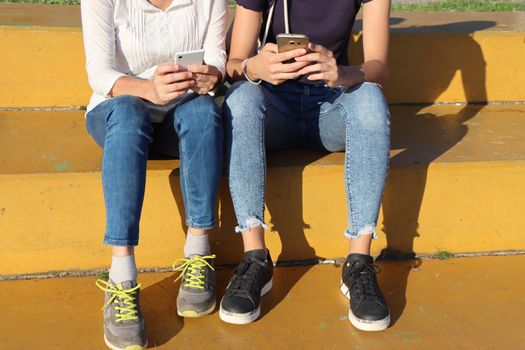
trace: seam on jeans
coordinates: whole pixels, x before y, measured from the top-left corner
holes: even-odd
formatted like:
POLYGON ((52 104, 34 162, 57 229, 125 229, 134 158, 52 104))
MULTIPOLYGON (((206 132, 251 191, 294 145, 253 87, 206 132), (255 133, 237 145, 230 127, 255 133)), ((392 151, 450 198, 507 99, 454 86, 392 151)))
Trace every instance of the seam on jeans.
MULTIPOLYGON (((186 220, 191 222, 192 218, 190 213, 191 213, 192 204, 191 197, 189 189, 189 184, 188 179, 189 175, 187 170, 186 163, 183 159, 184 157, 181 155, 187 155, 186 149, 184 144, 181 140, 181 138, 179 135, 179 146, 180 152, 179 156, 180 162, 180 166, 184 180, 184 186, 186 190, 182 192, 185 192, 187 201, 184 202, 186 215, 186 220)), ((176 112, 175 110, 174 116, 174 120, 177 124, 177 128, 180 132, 180 118, 177 118, 176 112)))
POLYGON ((344 95, 346 91, 345 90, 341 90, 339 94, 334 100, 331 107, 325 111, 321 112, 321 110, 318 115, 320 119, 322 117, 323 117, 332 112, 336 109, 341 107, 341 103, 340 100, 344 95))
POLYGON ((275 94, 267 89, 266 89, 261 86, 259 86, 259 89, 262 96, 263 103, 262 103, 264 118, 265 120, 267 111, 271 108, 273 108, 281 113, 283 113, 273 104, 265 97, 265 94, 275 96, 275 94), (264 91, 265 89, 266 91, 266 92, 264 91))
POLYGON ((350 178, 349 161, 348 159, 350 151, 349 149, 349 129, 350 125, 349 121, 350 115, 349 113, 340 102, 338 102, 345 115, 345 160, 345 172, 346 170, 345 179, 345 186, 347 191, 348 203, 348 210, 350 215, 349 230, 355 232, 355 222, 352 191, 350 182, 350 178))
POLYGON ((262 192, 262 206, 261 210, 263 219, 264 220, 265 195, 266 183, 267 169, 266 154, 265 135, 265 131, 266 113, 267 109, 265 108, 263 112, 264 117, 263 118, 261 125, 262 130, 261 131, 261 135, 260 144, 261 154, 263 162, 263 171, 262 192))

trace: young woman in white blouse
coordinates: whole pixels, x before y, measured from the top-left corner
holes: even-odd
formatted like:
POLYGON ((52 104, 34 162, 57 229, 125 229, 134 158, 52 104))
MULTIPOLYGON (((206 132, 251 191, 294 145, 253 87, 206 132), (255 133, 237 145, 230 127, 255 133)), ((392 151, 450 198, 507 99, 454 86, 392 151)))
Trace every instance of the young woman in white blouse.
POLYGON ((86 120, 88 132, 103 149, 102 178, 106 211, 106 229, 104 243, 112 247, 112 262, 108 280, 98 280, 97 284, 105 293, 104 318, 104 336, 106 344, 112 349, 143 349, 147 342, 143 318, 139 303, 140 284, 136 283, 137 273, 134 257, 134 248, 138 243, 139 224, 145 188, 146 166, 149 151, 181 157, 181 184, 186 212, 187 236, 184 248, 185 257, 179 267, 183 272, 177 303, 178 313, 182 316, 201 316, 212 312, 215 307, 215 282, 207 233, 216 223, 214 208, 222 161, 222 125, 220 113, 209 94, 224 79, 226 58, 225 44, 227 0, 84 0, 81 5, 87 71, 90 85, 94 92, 89 105, 86 120), (177 53, 204 48, 204 63, 183 68, 174 63, 177 53))

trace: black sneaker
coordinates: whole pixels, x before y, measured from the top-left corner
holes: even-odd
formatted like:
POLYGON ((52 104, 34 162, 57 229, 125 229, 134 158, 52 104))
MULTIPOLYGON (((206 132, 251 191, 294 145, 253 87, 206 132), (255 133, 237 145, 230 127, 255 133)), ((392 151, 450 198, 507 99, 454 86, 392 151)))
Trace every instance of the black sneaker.
POLYGON ((376 272, 373 262, 373 257, 366 255, 353 253, 348 256, 342 270, 342 281, 340 289, 344 295, 350 298, 349 320, 357 329, 365 331, 380 331, 386 329, 390 323, 389 309, 377 283, 376 272))
POLYGON ((227 286, 225 294, 220 305, 220 319, 228 323, 237 324, 246 324, 255 321, 260 315, 260 298, 265 294, 270 291, 272 287, 273 265, 269 252, 265 249, 259 249, 246 252, 241 263, 234 271, 234 275, 227 286))

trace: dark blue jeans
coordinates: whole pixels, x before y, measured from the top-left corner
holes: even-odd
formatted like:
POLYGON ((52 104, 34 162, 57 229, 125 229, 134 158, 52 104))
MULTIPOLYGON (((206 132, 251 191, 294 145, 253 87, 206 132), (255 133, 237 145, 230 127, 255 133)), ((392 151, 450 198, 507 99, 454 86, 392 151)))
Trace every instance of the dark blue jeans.
POLYGON ((151 104, 139 98, 131 96, 118 96, 102 103, 87 113, 87 128, 90 135, 104 150, 102 165, 102 178, 106 211, 106 231, 103 243, 116 246, 134 246, 138 244, 139 234, 139 224, 145 188, 146 166, 149 150, 168 155, 181 157, 180 178, 186 214, 186 226, 198 229, 209 229, 216 224, 215 209, 216 194, 221 172, 223 131, 220 112, 209 95, 193 95, 182 100, 171 109, 161 123, 152 123, 150 119, 151 104))

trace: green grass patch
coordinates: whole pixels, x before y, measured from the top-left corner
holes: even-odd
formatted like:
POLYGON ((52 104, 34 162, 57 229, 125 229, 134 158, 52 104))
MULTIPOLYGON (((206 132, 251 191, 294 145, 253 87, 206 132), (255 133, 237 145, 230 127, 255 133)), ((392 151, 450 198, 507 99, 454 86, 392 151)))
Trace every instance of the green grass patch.
MULTIPOLYGON (((525 11, 525 2, 522 0, 441 0, 426 3, 408 4, 402 4, 394 3, 392 6, 392 11, 397 12, 412 12, 416 11, 431 12, 459 12, 463 11, 484 12, 500 12, 525 11)), ((29 3, 51 4, 74 5, 78 5, 81 0, 0 0, 0 2, 29 3)), ((229 0, 229 7, 235 7, 235 0, 229 0)))
POLYGON ((525 3, 521 0, 442 0, 440 1, 416 4, 394 4, 392 7, 392 11, 396 11, 401 12, 406 11, 443 12, 463 12, 467 11, 476 12, 500 12, 525 11, 525 3))
POLYGON ((436 259, 443 260, 449 259, 454 257, 454 254, 450 252, 444 250, 438 249, 436 253, 432 256, 436 259))
POLYGON ((43 4, 50 4, 71 5, 78 5, 80 4, 80 0, 10 0, 6 1, 4 0, 0 0, 0 2, 24 3, 43 4))

